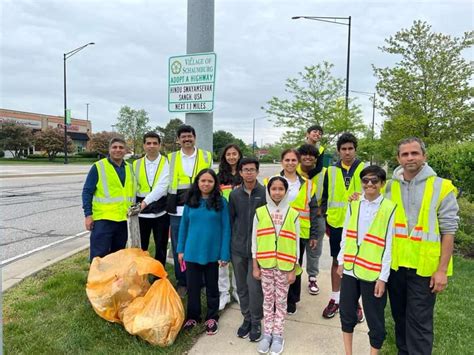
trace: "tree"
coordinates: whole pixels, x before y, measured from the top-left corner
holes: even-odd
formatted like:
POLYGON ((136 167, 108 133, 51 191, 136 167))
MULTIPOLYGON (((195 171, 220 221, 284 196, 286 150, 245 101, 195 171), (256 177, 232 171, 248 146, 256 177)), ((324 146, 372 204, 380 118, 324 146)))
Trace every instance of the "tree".
POLYGON ((146 132, 151 131, 149 125, 148 127, 149 119, 147 112, 143 109, 139 110, 135 110, 127 106, 123 106, 120 110, 117 119, 116 129, 125 139, 130 145, 135 155, 139 154, 142 150, 142 142, 143 136, 146 132))
POLYGON ((250 156, 251 152, 248 146, 244 143, 242 139, 236 137, 231 133, 223 130, 219 130, 213 133, 213 154, 216 160, 218 159, 224 147, 228 144, 232 143, 237 145, 241 149, 243 156, 250 156))
MULTIPOLYGON (((46 128, 45 130, 39 131, 34 134, 36 148, 43 150, 47 153, 49 161, 52 161, 56 158, 57 154, 64 151, 64 131, 58 128, 46 128)), ((71 138, 68 135, 67 140, 67 151, 71 154, 74 150, 74 146, 71 138)))
POLYGON ((345 110, 344 97, 344 80, 335 78, 331 74, 332 64, 325 62, 313 66, 305 67, 303 72, 298 72, 299 78, 286 79, 285 91, 291 98, 282 99, 274 97, 267 103, 268 107, 262 107, 268 114, 274 117, 273 121, 277 127, 287 127, 291 129, 283 135, 282 141, 294 146, 302 144, 306 130, 311 125, 318 124, 324 129, 324 143, 332 143, 341 132, 348 131, 355 134, 363 130, 364 125, 361 119, 361 111, 359 105, 351 102, 347 111, 345 110))
POLYGON ((160 135, 162 143, 162 150, 167 153, 175 151, 180 148, 177 143, 177 139, 176 134, 177 130, 180 126, 184 124, 179 118, 174 118, 169 121, 165 127, 157 126, 155 129, 160 135))
POLYGON ((4 122, 1 124, 0 137, 0 145, 2 150, 6 150, 10 151, 15 158, 19 157, 22 150, 27 149, 32 145, 33 141, 33 137, 32 130, 22 125, 12 122, 4 122))
POLYGON ((425 140, 427 144, 449 140, 456 141, 465 141, 473 138, 474 127, 472 99, 473 90, 469 85, 474 70, 470 62, 462 57, 462 51, 471 47, 474 40, 474 31, 467 32, 460 38, 438 33, 431 32, 431 26, 425 22, 415 21, 411 28, 402 30, 385 40, 386 45, 379 48, 383 52, 397 56, 401 59, 392 67, 379 68, 372 66, 378 81, 376 88, 381 99, 378 106, 387 119, 384 123, 381 137, 387 149, 385 153, 387 157, 394 154, 397 142, 402 138, 409 136, 417 136, 425 140))
POLYGON ((108 155, 109 147, 109 143, 112 138, 117 137, 121 137, 120 133, 114 132, 103 131, 101 132, 93 133, 90 141, 90 150, 96 152, 105 156, 108 155))

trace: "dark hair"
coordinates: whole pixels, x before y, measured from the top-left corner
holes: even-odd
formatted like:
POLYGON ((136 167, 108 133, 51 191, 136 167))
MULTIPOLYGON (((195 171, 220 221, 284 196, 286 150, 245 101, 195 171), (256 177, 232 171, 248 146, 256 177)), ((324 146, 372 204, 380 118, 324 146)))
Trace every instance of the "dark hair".
POLYGON ((362 179, 364 176, 369 175, 374 175, 378 177, 382 182, 385 182, 386 180, 386 173, 384 169, 379 166, 375 165, 371 165, 364 168, 360 173, 360 178, 362 179))
POLYGON ((206 204, 207 209, 213 209, 217 211, 221 210, 223 207, 222 198, 219 186, 219 180, 214 170, 210 169, 202 169, 197 175, 190 189, 187 194, 186 199, 186 203, 189 207, 194 208, 199 207, 202 196, 201 192, 199 188, 199 181, 202 175, 206 173, 210 174, 213 178, 215 182, 214 187, 210 194, 209 198, 207 199, 206 204))
POLYGON ((351 133, 346 133, 348 132, 344 133, 338 138, 337 143, 337 151, 339 151, 342 145, 348 143, 353 143, 355 151, 357 148, 357 138, 351 133))
POLYGON ((257 159, 250 157, 248 158, 242 158, 239 163, 238 168, 239 171, 242 171, 242 167, 245 165, 251 164, 255 164, 257 171, 259 170, 259 162, 257 159))
POLYGON ((313 125, 309 127, 308 127, 307 131, 308 135, 311 131, 314 131, 312 130, 320 131, 322 135, 323 133, 323 128, 319 125, 313 125))
POLYGON ((284 156, 288 154, 289 153, 294 153, 299 161, 300 157, 300 153, 294 148, 287 148, 289 149, 285 149, 281 154, 281 160, 283 160, 284 156))
POLYGON ((237 167, 238 169, 239 163, 243 156, 241 151, 239 147, 235 144, 231 143, 224 147, 220 157, 220 161, 218 169, 218 173, 217 175, 219 179, 221 184, 228 185, 233 185, 233 186, 241 184, 242 178, 240 174, 232 175, 232 169, 230 165, 227 161, 225 156, 227 152, 230 148, 234 148, 238 152, 239 156, 237 163, 237 167))
POLYGON ((420 138, 416 137, 408 137, 410 138, 406 138, 399 141, 397 148, 397 156, 399 156, 400 151, 400 147, 403 145, 411 143, 416 142, 419 144, 423 154, 424 156, 426 153, 426 148, 425 144, 420 138))
POLYGON ((195 138, 196 136, 195 130, 192 126, 188 125, 183 125, 179 126, 176 133, 178 139, 182 133, 192 133, 195 138))
POLYGON ((159 144, 161 144, 161 139, 157 132, 151 131, 149 132, 147 132, 143 137, 143 143, 146 143, 146 139, 149 138, 155 138, 157 139, 159 144))
POLYGON ((314 145, 310 144, 303 144, 297 149, 300 155, 300 156, 305 155, 310 155, 315 157, 316 158, 320 157, 319 156, 319 152, 317 148, 314 145))
POLYGON ((113 144, 117 142, 122 144, 126 147, 127 146, 126 142, 123 138, 119 137, 113 137, 109 142, 109 147, 108 145, 109 149, 113 144))
POLYGON ((282 182, 286 191, 288 191, 289 186, 288 181, 283 177, 278 175, 270 178, 267 184, 267 189, 270 194, 270 189, 274 182, 277 181, 277 180, 282 182))

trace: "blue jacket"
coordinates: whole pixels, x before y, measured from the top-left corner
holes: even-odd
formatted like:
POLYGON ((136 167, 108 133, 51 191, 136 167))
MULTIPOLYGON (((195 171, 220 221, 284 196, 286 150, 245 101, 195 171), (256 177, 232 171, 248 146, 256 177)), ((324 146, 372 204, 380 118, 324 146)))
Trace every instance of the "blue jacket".
POLYGON ((223 208, 219 211, 207 209, 205 200, 201 198, 200 205, 196 208, 192 208, 185 204, 180 224, 177 251, 179 253, 184 253, 184 260, 204 265, 211 262, 222 261, 230 261, 230 224, 228 207, 226 200, 222 197, 223 208))

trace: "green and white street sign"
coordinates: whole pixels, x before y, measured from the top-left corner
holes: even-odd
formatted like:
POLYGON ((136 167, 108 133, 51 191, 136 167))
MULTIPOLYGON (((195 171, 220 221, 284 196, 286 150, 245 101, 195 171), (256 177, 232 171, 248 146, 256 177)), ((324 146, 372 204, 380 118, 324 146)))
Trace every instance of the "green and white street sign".
POLYGON ((197 53, 197 54, 169 57, 169 64, 168 107, 169 112, 209 112, 214 110, 214 103, 216 64, 216 53, 197 53))

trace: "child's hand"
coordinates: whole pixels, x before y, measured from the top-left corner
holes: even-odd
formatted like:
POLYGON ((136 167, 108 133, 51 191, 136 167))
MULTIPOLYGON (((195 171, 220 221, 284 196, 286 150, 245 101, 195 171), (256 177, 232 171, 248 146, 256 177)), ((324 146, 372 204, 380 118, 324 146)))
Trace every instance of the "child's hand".
POLYGON ((337 269, 337 273, 340 277, 341 279, 343 276, 343 265, 339 265, 337 269))
POLYGON ((294 270, 288 272, 288 282, 290 285, 294 283, 296 279, 296 268, 292 269, 294 270))
POLYGON ((179 264, 182 264, 184 255, 184 253, 178 253, 178 258, 179 264))
POLYGON ((374 296, 378 298, 382 297, 385 291, 385 282, 381 280, 377 280, 375 284, 374 291, 374 296))
POLYGON ((254 267, 252 272, 253 276, 256 280, 261 280, 261 271, 259 267, 254 267))
POLYGON ((309 240, 309 245, 312 251, 313 250, 316 248, 317 244, 318 241, 316 239, 313 239, 309 240))
POLYGON ((218 261, 219 265, 219 267, 224 267, 229 263, 226 261, 218 261))
POLYGON ((353 193, 353 194, 349 196, 348 201, 348 202, 357 201, 359 198, 361 194, 362 193, 356 192, 353 193))

